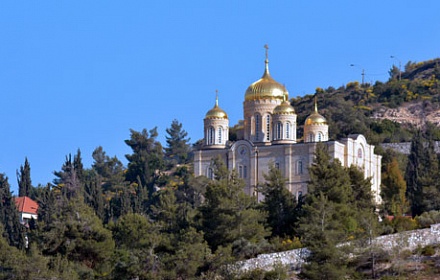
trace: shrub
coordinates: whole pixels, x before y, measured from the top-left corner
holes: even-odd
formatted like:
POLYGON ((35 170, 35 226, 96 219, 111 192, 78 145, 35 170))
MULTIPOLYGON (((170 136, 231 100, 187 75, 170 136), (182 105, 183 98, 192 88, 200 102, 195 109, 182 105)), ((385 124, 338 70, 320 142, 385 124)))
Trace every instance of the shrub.
POLYGON ((427 256, 431 256, 435 255, 436 251, 431 245, 429 245, 425 246, 422 250, 422 255, 427 256))

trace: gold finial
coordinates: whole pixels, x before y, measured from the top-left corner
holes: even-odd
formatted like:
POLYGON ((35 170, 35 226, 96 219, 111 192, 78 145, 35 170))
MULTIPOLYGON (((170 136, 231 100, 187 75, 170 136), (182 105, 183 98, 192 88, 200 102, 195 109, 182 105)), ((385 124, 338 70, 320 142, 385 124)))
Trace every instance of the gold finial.
POLYGON ((265 54, 266 57, 265 62, 265 74, 269 74, 269 70, 268 65, 269 61, 268 56, 268 50, 269 48, 267 44, 265 44, 264 47, 266 49, 265 54))
POLYGON ((315 95, 314 99, 314 103, 315 113, 319 112, 318 111, 317 104, 317 96, 315 95))
POLYGON ((216 96, 215 107, 218 107, 218 90, 216 90, 216 96))
POLYGON ((267 44, 265 44, 264 47, 266 50, 266 55, 265 53, 266 57, 266 60, 268 60, 268 50, 269 48, 267 44))

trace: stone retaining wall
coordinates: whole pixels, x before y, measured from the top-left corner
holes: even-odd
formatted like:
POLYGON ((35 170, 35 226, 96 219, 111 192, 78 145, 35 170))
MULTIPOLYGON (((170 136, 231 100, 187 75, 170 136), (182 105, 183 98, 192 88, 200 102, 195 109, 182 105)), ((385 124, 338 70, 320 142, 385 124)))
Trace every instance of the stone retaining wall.
MULTIPOLYGON (((400 233, 377 237, 372 241, 376 245, 380 245, 383 249, 388 251, 395 248, 413 250, 419 246, 423 247, 429 245, 435 245, 440 244, 440 224, 434 224, 429 228, 404 232, 400 233)), ((267 271, 273 270, 274 266, 281 265, 288 267, 291 272, 299 272, 306 256, 310 252, 305 248, 292 250, 269 254, 263 254, 259 255, 255 258, 239 262, 236 264, 236 268, 240 271, 248 271, 257 269, 261 269, 267 271)))
MULTIPOLYGON (((385 149, 387 149, 389 148, 400 153, 408 155, 410 153, 411 143, 412 142, 405 142, 401 143, 384 143, 378 144, 385 149)), ((436 153, 440 153, 440 142, 438 141, 437 141, 433 144, 435 144, 435 149, 436 153)))

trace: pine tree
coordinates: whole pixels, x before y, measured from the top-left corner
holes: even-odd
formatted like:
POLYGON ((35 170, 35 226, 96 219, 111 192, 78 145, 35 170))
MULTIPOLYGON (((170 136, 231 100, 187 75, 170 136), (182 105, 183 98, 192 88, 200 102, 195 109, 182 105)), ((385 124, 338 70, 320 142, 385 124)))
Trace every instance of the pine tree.
POLYGON ((214 172, 218 180, 211 181, 206 192, 204 204, 198 208, 201 210, 202 224, 201 230, 205 233, 205 237, 212 249, 215 250, 220 246, 226 246, 238 240, 243 239, 255 244, 259 243, 268 234, 263 225, 266 218, 264 212, 257 209, 257 204, 255 198, 247 195, 243 192, 244 182, 238 178, 236 172, 232 172, 226 177, 224 177, 226 173, 224 165, 218 159, 215 161, 217 167, 214 172))
POLYGON ((114 246, 114 242, 110 231, 104 228, 102 222, 94 213, 94 211, 83 202, 82 197, 71 197, 68 203, 63 204, 53 213, 51 213, 51 218, 50 223, 46 225, 45 229, 38 233, 39 244, 42 250, 45 255, 54 256, 61 255, 71 261, 80 264, 98 276, 102 275, 110 271, 110 259, 113 254, 114 246))
POLYGON ((17 179, 19 191, 19 195, 20 197, 25 196, 31 196, 32 188, 31 178, 30 171, 30 165, 26 156, 24 166, 20 166, 20 171, 17 171, 17 179))
POLYGON ((167 128, 166 131, 168 135, 166 138, 167 147, 165 147, 165 156, 167 163, 168 161, 169 169, 177 164, 183 164, 187 163, 189 159, 190 147, 189 143, 190 139, 186 137, 189 135, 185 130, 182 129, 182 123, 180 123, 176 120, 173 120, 170 128, 167 128))
POLYGON ((341 249, 336 247, 337 244, 351 239, 358 229, 358 225, 356 221, 356 210, 353 204, 354 198, 354 193, 351 187, 351 182, 348 171, 343 168, 337 159, 331 160, 326 148, 323 144, 317 144, 315 155, 315 160, 309 169, 310 181, 308 185, 308 192, 305 197, 305 203, 303 206, 303 215, 300 219, 299 224, 299 231, 301 235, 303 245, 308 248, 311 252, 307 259, 307 263, 301 273, 308 279, 342 279, 347 275, 351 273, 347 265, 349 260, 344 254, 341 249))
POLYGON ((128 162, 128 168, 126 174, 126 180, 131 183, 135 183, 148 190, 148 197, 151 198, 157 187, 158 187, 164 182, 161 182, 161 171, 163 171, 164 164, 162 146, 156 139, 158 135, 157 128, 153 128, 148 133, 145 129, 139 132, 131 130, 131 136, 129 140, 125 140, 125 143, 132 149, 133 153, 126 155, 128 162))
POLYGON ((291 236, 294 232, 295 226, 297 219, 296 199, 290 191, 285 186, 286 179, 281 176, 281 171, 272 165, 269 166, 269 173, 264 175, 266 181, 262 188, 262 194, 264 195, 264 199, 261 204, 264 211, 268 213, 267 220, 268 225, 271 227, 272 232, 272 236, 291 236))
POLYGON ((114 191, 124 185, 124 176, 123 174, 124 170, 124 166, 117 157, 111 157, 107 156, 101 145, 93 151, 92 156, 94 160, 92 166, 92 170, 96 172, 101 180, 102 186, 104 190, 114 191))
POLYGON ((156 251, 162 241, 163 237, 159 232, 159 228, 146 217, 142 215, 133 213, 122 216, 112 229, 116 245, 116 250, 114 256, 114 268, 112 272, 113 279, 159 279, 159 275, 162 264, 156 251))

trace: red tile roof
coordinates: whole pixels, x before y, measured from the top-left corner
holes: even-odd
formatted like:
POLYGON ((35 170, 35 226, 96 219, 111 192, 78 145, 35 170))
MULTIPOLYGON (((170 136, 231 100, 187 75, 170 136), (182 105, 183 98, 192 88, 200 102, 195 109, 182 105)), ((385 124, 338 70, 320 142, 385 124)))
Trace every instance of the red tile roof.
POLYGON ((14 198, 16 206, 19 212, 23 212, 33 214, 37 214, 38 206, 37 202, 26 196, 22 196, 24 197, 16 197, 14 198))

